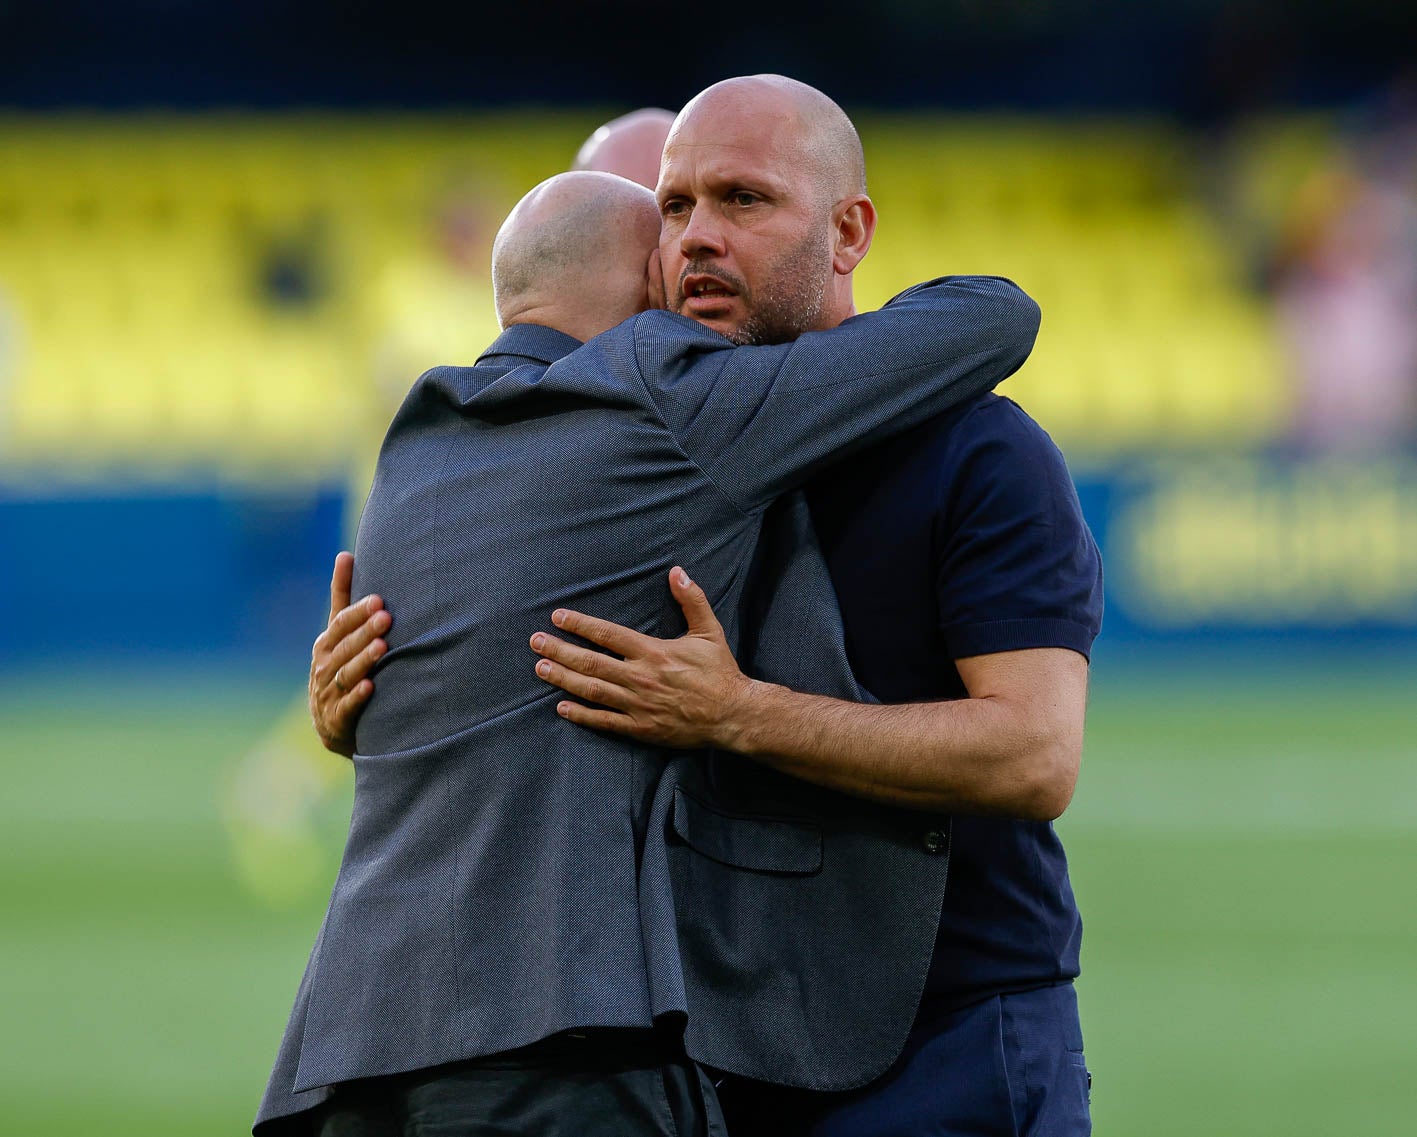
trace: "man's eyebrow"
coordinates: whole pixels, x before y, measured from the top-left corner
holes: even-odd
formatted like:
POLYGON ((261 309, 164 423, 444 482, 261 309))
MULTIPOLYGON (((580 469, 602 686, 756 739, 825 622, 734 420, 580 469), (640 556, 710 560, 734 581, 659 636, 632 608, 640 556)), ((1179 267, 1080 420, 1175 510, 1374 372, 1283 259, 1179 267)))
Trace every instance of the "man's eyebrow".
POLYGON ((686 180, 682 174, 676 177, 671 174, 667 179, 662 173, 660 178, 657 183, 654 191, 658 197, 662 192, 667 192, 668 188, 675 186, 681 186, 686 180))
POLYGON ((790 184, 787 180, 760 173, 744 173, 744 174, 725 177, 720 184, 730 192, 741 190, 747 190, 765 198, 778 198, 786 196, 790 191, 790 184))
MULTIPOLYGON (((780 198, 789 195, 791 190, 791 180, 769 170, 726 164, 715 169, 703 170, 696 179, 717 192, 741 188, 749 189, 766 197, 780 198)), ((670 198, 693 195, 692 189, 696 177, 686 176, 679 179, 660 183, 655 190, 656 199, 661 205, 670 198)))

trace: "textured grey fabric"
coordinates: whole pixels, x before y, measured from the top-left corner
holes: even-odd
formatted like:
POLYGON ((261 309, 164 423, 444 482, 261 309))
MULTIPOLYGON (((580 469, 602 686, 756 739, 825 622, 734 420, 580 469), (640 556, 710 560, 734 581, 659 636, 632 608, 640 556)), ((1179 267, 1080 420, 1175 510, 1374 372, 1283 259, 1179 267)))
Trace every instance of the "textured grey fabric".
MULTIPOLYGON (((906 1041, 929 969, 948 875, 950 818, 878 805, 798 781, 732 754, 673 756, 657 788, 650 831, 667 833, 666 841, 646 844, 643 876, 669 879, 677 935, 666 955, 680 967, 687 1009, 686 1048, 705 1065, 784 1085, 823 1090, 853 1089, 885 1071, 906 1041)), ((750 674, 799 690, 873 703, 852 677, 828 569, 817 545, 805 499, 795 491, 768 510, 741 650, 750 674)))
POLYGON ((578 1026, 647 1027, 663 1015, 687 1016, 690 1056, 736 1072, 816 1086, 863 1081, 892 1058, 898 1005, 913 1010, 943 892, 944 858, 921 852, 921 817, 871 809, 732 761, 666 753, 566 724, 553 711, 559 693, 536 678, 527 639, 559 605, 606 616, 658 636, 679 634, 683 620, 664 582, 670 566, 683 563, 711 597, 733 647, 740 647, 745 587, 752 571, 786 574, 761 613, 750 653, 761 673, 811 689, 854 695, 833 595, 798 498, 785 498, 765 547, 758 542, 770 504, 826 464, 994 386, 1027 358, 1038 327, 1037 305, 1006 280, 948 277, 908 291, 881 310, 782 346, 738 348, 686 318, 646 312, 584 345, 543 327, 510 327, 474 368, 434 368, 416 383, 387 434, 356 542, 356 594, 379 592, 395 619, 372 699, 357 728, 355 807, 342 867, 258 1116, 258 1125, 311 1106, 331 1082, 411 1070, 511 1049, 578 1026), (853 992, 863 969, 884 974, 853 992), (862 1025, 885 1005, 890 1023, 862 1025), (822 1034, 846 1026, 845 1041, 822 1034))

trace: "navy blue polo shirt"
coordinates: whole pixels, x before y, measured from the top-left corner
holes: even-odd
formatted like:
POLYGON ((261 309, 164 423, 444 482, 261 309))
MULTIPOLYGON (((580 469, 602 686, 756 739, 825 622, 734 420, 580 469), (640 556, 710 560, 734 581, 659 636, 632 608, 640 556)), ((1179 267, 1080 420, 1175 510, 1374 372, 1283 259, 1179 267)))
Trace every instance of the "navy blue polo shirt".
MULTIPOLYGON (((1100 626, 1102 604, 1101 562, 1062 456, 1047 434, 1010 399, 988 394, 833 469, 808 488, 812 513, 842 609, 849 659, 861 684, 886 704, 968 697, 953 661, 960 658, 1029 648, 1062 647, 1087 655, 1100 626)), ((1062 846, 1051 824, 959 815, 954 820, 950 872, 937 944, 926 988, 926 1005, 938 1009, 963 1005, 991 995, 1046 985, 1077 976, 1081 927, 1062 846)))

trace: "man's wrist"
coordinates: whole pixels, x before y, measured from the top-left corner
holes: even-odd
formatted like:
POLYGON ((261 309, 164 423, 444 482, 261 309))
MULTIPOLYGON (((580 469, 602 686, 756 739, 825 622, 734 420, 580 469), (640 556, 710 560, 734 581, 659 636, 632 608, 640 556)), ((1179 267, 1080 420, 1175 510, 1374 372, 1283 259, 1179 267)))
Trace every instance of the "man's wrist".
POLYGON ((716 726, 714 745, 719 748, 750 756, 756 755, 762 746, 764 735, 762 725, 774 696, 783 689, 773 684, 745 677, 728 702, 716 726))

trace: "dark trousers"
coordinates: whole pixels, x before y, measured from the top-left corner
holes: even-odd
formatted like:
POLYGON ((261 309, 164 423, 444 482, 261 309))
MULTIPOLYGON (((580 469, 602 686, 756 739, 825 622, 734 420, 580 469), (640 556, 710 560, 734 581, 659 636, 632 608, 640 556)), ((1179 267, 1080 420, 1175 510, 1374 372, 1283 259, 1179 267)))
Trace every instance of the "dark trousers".
POLYGON ((331 1099, 312 1113, 313 1131, 318 1137, 725 1137, 712 1084, 676 1043, 646 1032, 606 1030, 563 1035, 520 1050, 419 1071, 340 1084, 331 1099))
POLYGON ((1074 989, 1070 983, 1022 993, 997 996, 938 1016, 922 1013, 899 1060, 881 1077, 859 1090, 833 1094, 790 1090, 732 1076, 721 1077, 717 1089, 730 1137, 1086 1137, 1091 1133, 1088 1083, 1074 989))

